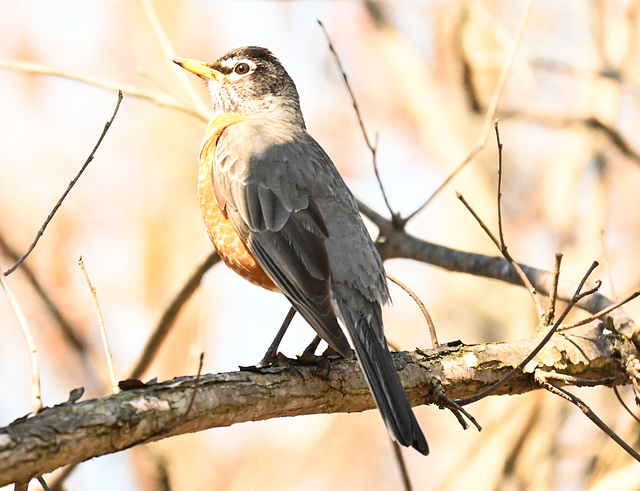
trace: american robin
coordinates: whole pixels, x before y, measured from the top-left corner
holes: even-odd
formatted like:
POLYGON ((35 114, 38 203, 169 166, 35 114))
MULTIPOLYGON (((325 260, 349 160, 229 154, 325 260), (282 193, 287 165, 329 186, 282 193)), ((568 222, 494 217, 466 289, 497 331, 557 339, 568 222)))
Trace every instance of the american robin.
POLYGON ((392 437, 404 446, 412 446, 424 455, 428 454, 428 444, 418 424, 396 370, 383 333, 381 305, 390 300, 385 273, 381 260, 360 216, 355 200, 329 157, 318 143, 307 133, 295 84, 279 61, 269 50, 259 47, 241 47, 233 50, 211 64, 189 59, 175 59, 175 63, 203 79, 208 85, 215 112, 201 145, 198 190, 201 209, 209 236, 224 262, 234 271, 255 284, 284 294, 299 313, 332 348, 347 359, 353 357, 349 342, 338 321, 342 321, 378 407, 392 437))

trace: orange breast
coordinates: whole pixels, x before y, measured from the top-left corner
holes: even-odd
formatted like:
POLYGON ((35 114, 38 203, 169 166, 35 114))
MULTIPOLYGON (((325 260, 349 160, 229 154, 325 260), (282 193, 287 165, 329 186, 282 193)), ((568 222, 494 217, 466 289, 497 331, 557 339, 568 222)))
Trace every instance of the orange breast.
POLYGON ((261 287, 274 291, 279 291, 277 287, 257 262, 238 235, 230 221, 215 199, 212 186, 212 166, 218 139, 226 127, 247 119, 246 117, 226 114, 222 114, 213 119, 209 125, 201 146, 198 186, 198 193, 201 210, 208 234, 216 249, 227 266, 244 278, 261 287))

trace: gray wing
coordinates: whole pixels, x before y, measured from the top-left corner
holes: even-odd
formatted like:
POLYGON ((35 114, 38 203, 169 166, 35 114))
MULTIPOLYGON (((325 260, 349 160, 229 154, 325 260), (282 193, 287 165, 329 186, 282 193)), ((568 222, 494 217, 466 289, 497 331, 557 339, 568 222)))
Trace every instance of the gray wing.
POLYGON ((257 126, 252 120, 229 126, 218 140, 212 180, 214 192, 219 205, 225 209, 239 235, 270 277, 312 327, 333 347, 346 358, 351 356, 348 342, 337 321, 335 307, 350 334, 357 356, 383 418, 393 437, 403 445, 413 446, 424 454, 428 453, 427 443, 414 415, 388 349, 382 328, 381 305, 389 297, 381 261, 359 215, 355 200, 322 148, 304 131, 298 132, 295 142, 257 126))
POLYGON ((225 211, 242 240, 268 275, 318 334, 343 356, 351 357, 349 344, 339 325, 332 305, 331 290, 331 270, 326 246, 329 236, 329 231, 319 207, 319 200, 331 195, 330 187, 321 181, 314 155, 309 155, 301 145, 281 138, 250 121, 229 126, 218 140, 212 176, 214 194, 218 203, 225 211))

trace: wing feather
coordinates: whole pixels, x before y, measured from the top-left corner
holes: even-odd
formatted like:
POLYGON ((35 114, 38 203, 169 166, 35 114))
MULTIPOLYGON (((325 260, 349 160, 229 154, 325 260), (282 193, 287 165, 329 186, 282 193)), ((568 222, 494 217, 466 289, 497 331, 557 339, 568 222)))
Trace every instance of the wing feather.
POLYGON ((218 140, 212 183, 217 202, 225 211, 242 240, 269 276, 311 326, 337 351, 345 357, 351 357, 350 345, 338 323, 332 304, 331 287, 331 273, 327 247, 329 232, 316 198, 331 192, 324 183, 318 181, 313 165, 300 165, 302 159, 308 158, 297 144, 264 131, 264 126, 258 128, 251 120, 228 127, 218 140))

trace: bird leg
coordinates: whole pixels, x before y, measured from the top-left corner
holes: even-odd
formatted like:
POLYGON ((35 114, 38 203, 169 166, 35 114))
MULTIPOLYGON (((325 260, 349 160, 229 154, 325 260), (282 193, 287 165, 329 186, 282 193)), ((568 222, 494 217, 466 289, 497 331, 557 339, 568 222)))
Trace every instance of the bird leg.
POLYGON ((312 341, 298 357, 298 360, 309 363, 310 364, 318 362, 322 357, 315 354, 315 352, 322 338, 317 334, 312 341))
MULTIPOLYGON (((273 365, 280 366, 291 370, 304 379, 298 369, 291 365, 290 360, 283 355, 278 353, 278 347, 291 322, 297 311, 294 307, 291 307, 274 339, 260 362, 254 367, 239 367, 242 369, 254 370, 273 365)), ((314 354, 322 339, 317 334, 312 341, 297 358, 298 361, 306 365, 317 365, 322 368, 326 378, 330 371, 330 365, 328 361, 324 356, 314 354)))
POLYGON ((256 366, 259 368, 274 364, 280 364, 277 351, 280 343, 292 320, 296 313, 296 308, 291 307, 274 339, 262 359, 256 366))

